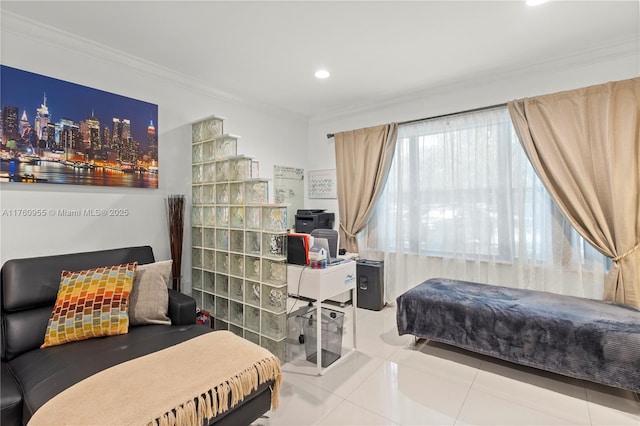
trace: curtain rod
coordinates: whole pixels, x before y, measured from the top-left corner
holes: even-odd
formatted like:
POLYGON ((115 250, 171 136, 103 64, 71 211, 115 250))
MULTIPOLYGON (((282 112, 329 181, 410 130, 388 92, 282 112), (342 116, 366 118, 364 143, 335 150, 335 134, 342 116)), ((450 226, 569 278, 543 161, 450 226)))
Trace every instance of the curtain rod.
MULTIPOLYGON (((502 103, 500 104, 496 104, 491 106, 475 108, 458 112, 446 114, 424 118, 409 120, 397 123, 400 125, 410 124, 427 120, 443 118, 449 116, 455 115, 475 112, 490 109, 507 106, 507 103, 502 103)), ((333 133, 327 133, 327 138, 330 139, 336 135, 333 133)))

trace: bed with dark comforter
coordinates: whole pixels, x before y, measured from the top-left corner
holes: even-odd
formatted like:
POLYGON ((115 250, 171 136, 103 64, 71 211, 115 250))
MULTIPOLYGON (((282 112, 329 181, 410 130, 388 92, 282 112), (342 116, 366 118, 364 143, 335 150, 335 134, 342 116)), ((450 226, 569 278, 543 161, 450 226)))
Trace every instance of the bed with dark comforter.
POLYGON ((408 334, 453 345, 494 357, 572 377, 633 391, 640 392, 640 311, 631 307, 601 301, 530 290, 518 289, 445 279, 430 279, 397 297, 397 326, 400 335, 408 334))

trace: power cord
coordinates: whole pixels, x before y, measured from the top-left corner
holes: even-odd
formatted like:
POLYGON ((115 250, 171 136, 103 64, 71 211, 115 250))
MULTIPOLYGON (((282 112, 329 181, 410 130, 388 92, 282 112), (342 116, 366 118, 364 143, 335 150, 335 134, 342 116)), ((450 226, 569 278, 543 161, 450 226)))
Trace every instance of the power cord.
MULTIPOLYGON (((304 273, 309 267, 309 265, 305 265, 300 272, 297 285, 296 300, 288 311, 286 317, 289 318, 291 314, 294 310, 297 304, 300 299, 300 287, 302 279, 304 273)), ((303 330, 302 323, 301 325, 300 334, 297 341, 301 344, 304 344, 305 340, 303 330)), ((308 305, 311 306, 311 300, 308 305)))
POLYGON ((296 298, 296 300, 290 309, 288 310, 287 315, 287 319, 291 313, 300 299, 300 287, 302 279, 304 273, 309 267, 309 265, 305 265, 302 269, 299 276, 297 284, 297 289, 295 294, 296 298))

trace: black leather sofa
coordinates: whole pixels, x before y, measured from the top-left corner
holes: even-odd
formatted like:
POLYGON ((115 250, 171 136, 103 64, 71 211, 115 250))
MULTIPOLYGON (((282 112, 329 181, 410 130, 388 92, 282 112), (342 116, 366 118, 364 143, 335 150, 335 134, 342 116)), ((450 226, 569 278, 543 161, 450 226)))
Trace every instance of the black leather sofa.
MULTIPOLYGON (((140 264, 155 262, 151 246, 140 246, 90 252, 9 260, 2 267, 0 274, 1 318, 1 378, 0 424, 6 426, 26 424, 34 413, 52 397, 76 383, 106 368, 166 348, 213 330, 196 323, 196 304, 193 298, 169 289, 169 315, 172 325, 149 325, 130 327, 127 334, 91 339, 40 349, 57 294, 62 270, 81 270, 136 261, 140 264)), ((248 425, 271 408, 271 382, 266 382, 245 398, 241 403, 209 420, 211 425, 248 425)))

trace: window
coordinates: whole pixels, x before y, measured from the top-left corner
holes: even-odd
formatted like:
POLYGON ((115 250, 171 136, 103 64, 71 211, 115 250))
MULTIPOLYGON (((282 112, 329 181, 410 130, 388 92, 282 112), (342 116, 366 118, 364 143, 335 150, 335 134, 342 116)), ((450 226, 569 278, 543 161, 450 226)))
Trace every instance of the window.
MULTIPOLYGON (((559 212, 531 166, 517 138, 507 110, 504 106, 401 125, 399 129, 396 150, 387 183, 372 219, 361 238, 361 252, 454 259, 460 261, 526 265, 531 268, 539 267, 581 271, 586 265, 597 264, 603 270, 604 258, 581 238, 559 212)), ((400 265, 396 255, 393 265, 400 265)))

